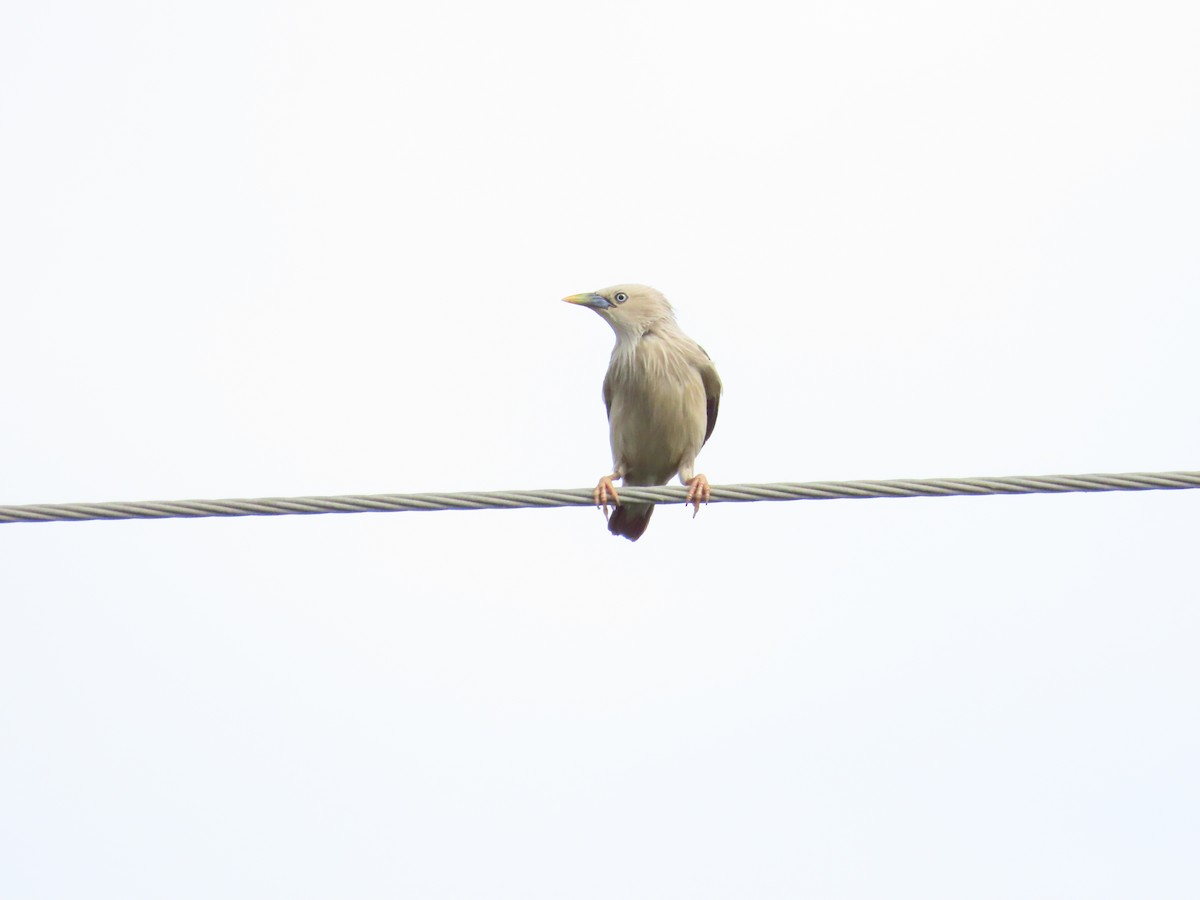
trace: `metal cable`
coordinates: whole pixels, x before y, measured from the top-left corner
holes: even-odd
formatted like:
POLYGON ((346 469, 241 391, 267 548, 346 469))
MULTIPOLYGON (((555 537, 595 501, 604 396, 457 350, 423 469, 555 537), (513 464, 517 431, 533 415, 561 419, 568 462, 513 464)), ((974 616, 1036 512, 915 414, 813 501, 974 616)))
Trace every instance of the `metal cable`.
MULTIPOLYGON (((0 505, 0 523, 70 521, 146 518, 175 518, 379 512, 593 506, 592 489, 355 495, 244 499, 0 505)), ((1200 471, 974 478, 911 479, 721 485, 711 487, 711 502, 737 502, 1047 493, 1165 490, 1200 488, 1200 471)), ((684 502, 685 487, 620 487, 621 500, 658 503, 684 502)))

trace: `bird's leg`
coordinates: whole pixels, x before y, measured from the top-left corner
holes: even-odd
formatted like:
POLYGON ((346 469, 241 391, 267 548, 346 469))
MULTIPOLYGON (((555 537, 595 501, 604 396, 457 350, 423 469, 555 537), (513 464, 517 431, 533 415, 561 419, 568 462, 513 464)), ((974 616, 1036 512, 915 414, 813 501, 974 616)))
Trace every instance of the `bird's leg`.
POLYGON ((697 474, 684 482, 689 487, 685 502, 694 504, 693 519, 698 512, 701 502, 708 503, 711 496, 710 484, 706 476, 702 474, 697 474))
POLYGON ((621 477, 620 473, 615 473, 601 477, 593 493, 594 500, 597 507, 602 509, 607 519, 609 514, 608 507, 610 496, 614 505, 621 505, 617 490, 612 481, 613 478, 621 477))

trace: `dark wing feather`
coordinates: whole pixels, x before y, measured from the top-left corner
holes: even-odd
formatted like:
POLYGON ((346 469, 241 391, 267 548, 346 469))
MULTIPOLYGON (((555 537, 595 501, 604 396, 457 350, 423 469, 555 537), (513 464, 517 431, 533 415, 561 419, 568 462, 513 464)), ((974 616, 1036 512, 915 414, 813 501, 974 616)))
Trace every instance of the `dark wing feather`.
POLYGON ((706 443, 709 438, 713 433, 717 419, 719 403, 719 396, 711 395, 706 398, 706 405, 707 421, 704 442, 706 443))
POLYGON ((705 444, 714 431, 717 419, 722 385, 715 368, 711 363, 711 358, 703 348, 697 345, 705 359, 705 364, 700 366, 699 369, 706 395, 706 413, 707 419, 704 441, 705 444))

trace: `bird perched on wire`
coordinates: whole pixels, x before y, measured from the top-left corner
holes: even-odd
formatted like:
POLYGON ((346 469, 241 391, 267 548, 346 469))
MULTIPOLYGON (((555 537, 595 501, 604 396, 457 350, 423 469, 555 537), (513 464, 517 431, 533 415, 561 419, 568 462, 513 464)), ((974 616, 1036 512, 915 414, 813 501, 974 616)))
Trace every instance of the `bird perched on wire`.
POLYGON ((609 419, 614 472, 601 478, 594 492, 597 506, 604 508, 610 532, 635 541, 644 533, 655 506, 649 503, 621 503, 612 479, 620 478, 625 486, 664 485, 676 474, 688 488, 687 501, 694 504, 694 515, 711 494, 707 477, 694 471, 696 456, 715 428, 722 383, 708 354, 678 328, 672 307, 661 293, 645 285, 626 284, 566 297, 564 301, 593 309, 615 330, 616 342, 603 385, 603 396, 609 419), (616 505, 611 516, 607 515, 609 499, 616 505))

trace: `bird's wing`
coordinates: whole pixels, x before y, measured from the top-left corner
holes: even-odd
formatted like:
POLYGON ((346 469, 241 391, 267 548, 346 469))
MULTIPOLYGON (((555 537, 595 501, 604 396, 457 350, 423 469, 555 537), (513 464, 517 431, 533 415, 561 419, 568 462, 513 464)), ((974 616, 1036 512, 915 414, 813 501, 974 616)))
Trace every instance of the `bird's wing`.
POLYGON ((698 362, 697 368, 701 376, 706 396, 706 427, 704 440, 705 444, 714 431, 718 413, 720 396, 722 389, 721 381, 709 356, 703 348, 697 346, 704 358, 698 362))
POLYGON ((613 396, 612 370, 611 367, 606 373, 603 385, 603 396, 607 417, 611 420, 611 412, 613 396))

